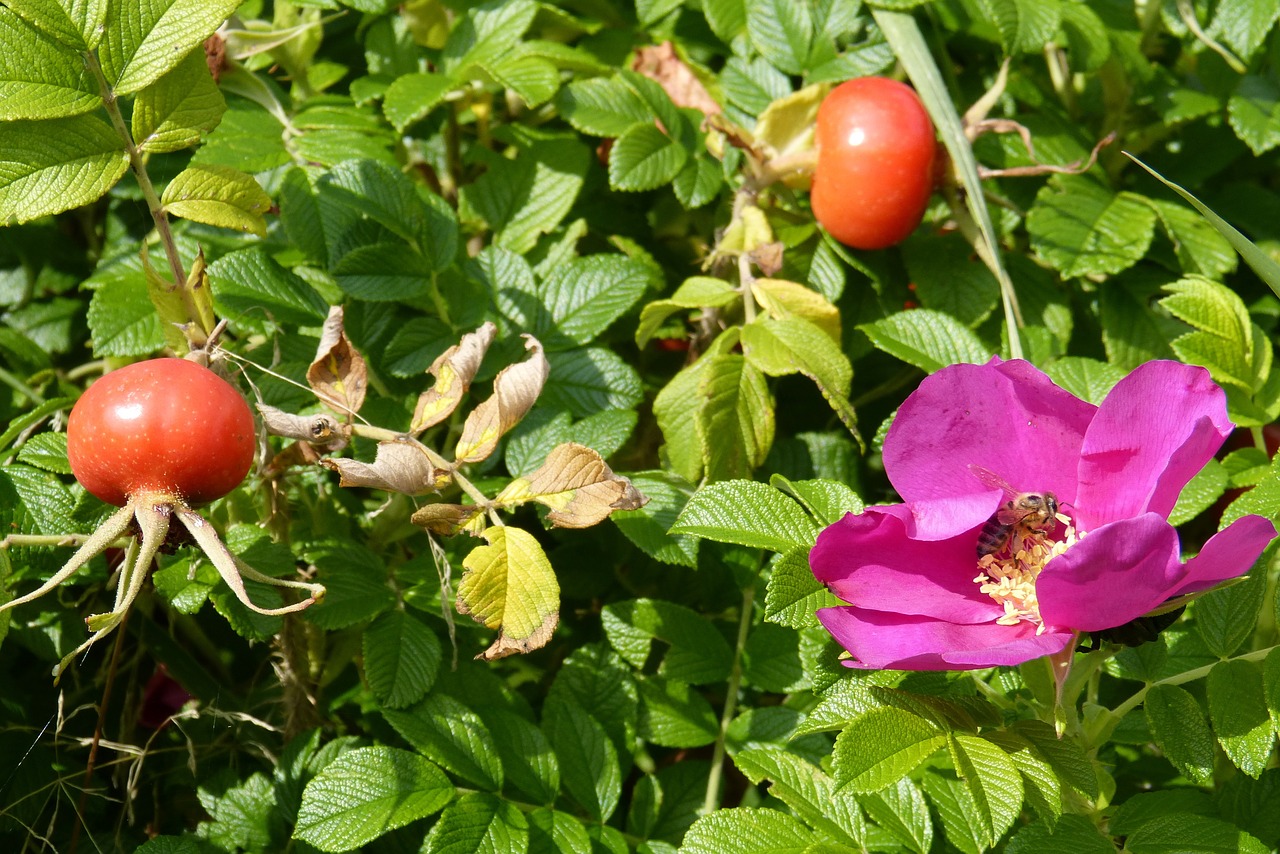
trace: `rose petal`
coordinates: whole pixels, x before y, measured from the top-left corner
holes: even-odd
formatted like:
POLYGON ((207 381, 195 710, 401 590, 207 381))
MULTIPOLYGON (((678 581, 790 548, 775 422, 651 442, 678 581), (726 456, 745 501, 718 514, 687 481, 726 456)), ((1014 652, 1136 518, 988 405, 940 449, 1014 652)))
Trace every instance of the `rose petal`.
POLYGON ((1209 589, 1224 580, 1242 575, 1249 570, 1276 534, 1275 525, 1269 520, 1256 514, 1240 518, 1208 540, 1198 555, 1186 561, 1182 583, 1169 595, 1181 595, 1209 589))
POLYGON ((1078 519, 1089 530, 1106 523, 1153 512, 1167 518, 1184 486, 1213 455, 1233 428, 1227 417, 1225 395, 1205 369, 1169 361, 1152 361, 1139 366, 1116 385, 1102 402, 1085 436, 1079 470, 1078 519))
POLYGON ((1045 375, 1025 361, 993 362, 986 365, 952 365, 928 376, 902 405, 884 442, 884 467, 895 489, 907 503, 984 491, 969 467, 976 464, 997 474, 1018 491, 1053 491, 1063 503, 1076 500, 1076 472, 1082 441, 1096 408, 1054 385, 1045 375))
POLYGON ((1035 626, 1028 623, 1006 626, 993 623, 958 625, 928 618, 891 614, 848 606, 818 609, 817 617, 837 641, 854 655, 855 661, 844 662, 849 666, 870 669, 932 670, 962 670, 1017 664, 1062 650, 1074 640, 1071 632, 1047 632, 1037 636, 1035 626))
POLYGON ((1101 527, 1048 563, 1035 582, 1041 617, 1047 626, 1088 632, 1114 628, 1146 613, 1168 598, 1182 581, 1183 569, 1179 560, 1179 544, 1176 532, 1159 514, 1149 513, 1101 527))
POLYGON ((944 619, 956 623, 990 622, 1003 614, 1003 609, 988 597, 981 594, 973 580, 976 575, 976 530, 948 540, 919 540, 908 537, 905 518, 910 514, 902 505, 868 508, 863 514, 847 516, 822 531, 809 555, 813 574, 842 599, 863 608, 944 619))

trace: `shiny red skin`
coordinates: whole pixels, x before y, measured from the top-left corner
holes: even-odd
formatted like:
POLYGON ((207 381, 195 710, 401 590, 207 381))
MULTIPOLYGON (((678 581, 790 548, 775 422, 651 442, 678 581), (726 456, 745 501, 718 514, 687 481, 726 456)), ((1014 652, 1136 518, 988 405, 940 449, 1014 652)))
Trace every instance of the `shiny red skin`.
POLYGON ((250 408, 237 390, 210 370, 188 360, 163 358, 137 363, 110 372, 92 384, 73 406, 67 425, 68 455, 74 477, 92 494, 109 503, 122 507, 130 496, 142 491, 166 493, 195 506, 221 498, 241 483, 251 467, 255 449, 255 426, 250 408))
POLYGON ((811 188, 811 205, 816 218, 838 241, 857 249, 882 249, 904 240, 920 223, 935 185, 937 143, 933 126, 916 92, 905 84, 888 78, 867 77, 844 82, 829 93, 819 108, 816 121, 817 162, 811 188))

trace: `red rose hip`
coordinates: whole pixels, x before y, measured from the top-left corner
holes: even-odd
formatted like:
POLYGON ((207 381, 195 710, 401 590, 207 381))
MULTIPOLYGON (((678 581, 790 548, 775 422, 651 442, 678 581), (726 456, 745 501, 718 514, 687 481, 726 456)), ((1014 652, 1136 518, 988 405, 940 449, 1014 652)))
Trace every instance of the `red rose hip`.
POLYGON ((227 494, 242 482, 252 464, 255 446, 255 423, 245 399, 232 386, 205 367, 183 359, 163 358, 136 363, 108 373, 89 387, 72 408, 67 425, 68 455, 74 477, 92 494, 109 503, 122 507, 132 495, 145 491, 173 496, 193 505, 210 502, 227 494))
POLYGON ((811 203, 815 217, 838 241, 858 249, 882 249, 904 240, 920 223, 934 186, 937 145, 933 126, 917 94, 909 86, 889 78, 867 77, 846 81, 830 92, 819 108, 816 121, 817 162, 812 180, 811 203))

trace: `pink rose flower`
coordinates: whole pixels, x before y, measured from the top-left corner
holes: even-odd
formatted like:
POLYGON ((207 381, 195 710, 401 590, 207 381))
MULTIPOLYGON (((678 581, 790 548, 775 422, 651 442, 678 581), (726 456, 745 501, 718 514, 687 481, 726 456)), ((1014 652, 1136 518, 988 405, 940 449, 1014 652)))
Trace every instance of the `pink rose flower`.
POLYGON ((1212 457, 1234 426, 1227 420, 1225 395, 1204 369, 1167 361, 1146 362, 1118 383, 1098 407, 1077 399, 1027 362, 993 360, 985 365, 953 365, 927 377, 902 405, 884 443, 884 468, 903 502, 848 515, 821 532, 809 558, 814 575, 849 605, 819 609, 819 620, 852 655, 851 667, 920 670, 963 670, 1016 664, 1073 647, 1081 634, 1115 628, 1145 614, 1172 597, 1203 591, 1247 572, 1277 531, 1261 516, 1245 516, 1210 538, 1196 557, 1182 563, 1178 535, 1167 519, 1183 487, 1212 457), (1058 514, 1035 527, 1013 525, 1008 545, 979 560, 978 541, 983 528, 1016 493, 1053 494, 1058 514), (992 486, 991 474, 1007 483, 1013 493, 992 486))

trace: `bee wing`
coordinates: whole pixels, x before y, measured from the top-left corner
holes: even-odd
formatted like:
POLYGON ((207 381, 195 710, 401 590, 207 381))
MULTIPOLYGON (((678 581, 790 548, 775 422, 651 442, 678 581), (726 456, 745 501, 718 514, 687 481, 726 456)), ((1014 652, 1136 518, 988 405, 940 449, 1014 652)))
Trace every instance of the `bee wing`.
POLYGON ((1007 501, 1016 498, 1019 493, 1001 477, 994 472, 980 465, 970 464, 968 468, 971 474, 986 486, 992 489, 1002 490, 1007 501))

